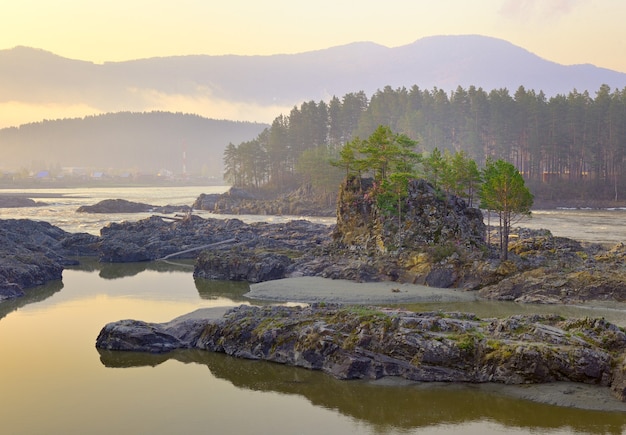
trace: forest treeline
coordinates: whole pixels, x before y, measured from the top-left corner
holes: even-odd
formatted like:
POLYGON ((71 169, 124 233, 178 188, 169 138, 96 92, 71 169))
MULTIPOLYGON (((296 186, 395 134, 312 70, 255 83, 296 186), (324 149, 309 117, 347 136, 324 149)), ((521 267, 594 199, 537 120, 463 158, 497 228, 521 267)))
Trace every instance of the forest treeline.
POLYGON ((326 102, 309 101, 293 108, 289 114, 278 116, 271 125, 251 141, 228 145, 224 154, 225 180, 235 185, 281 189, 309 181, 324 191, 332 192, 343 175, 326 162, 335 158, 345 143, 356 137, 367 137, 382 124, 419 142, 416 151, 428 154, 434 150, 455 152, 463 151, 483 167, 487 159, 501 159, 512 163, 520 172, 537 199, 623 200, 626 193, 626 90, 613 90, 604 84, 593 94, 572 90, 568 95, 557 95, 549 98, 541 91, 528 90, 521 86, 512 94, 505 88, 488 91, 471 86, 467 89, 460 87, 450 93, 436 88, 428 90, 414 86, 409 89, 385 87, 369 97, 363 92, 350 93, 326 102))

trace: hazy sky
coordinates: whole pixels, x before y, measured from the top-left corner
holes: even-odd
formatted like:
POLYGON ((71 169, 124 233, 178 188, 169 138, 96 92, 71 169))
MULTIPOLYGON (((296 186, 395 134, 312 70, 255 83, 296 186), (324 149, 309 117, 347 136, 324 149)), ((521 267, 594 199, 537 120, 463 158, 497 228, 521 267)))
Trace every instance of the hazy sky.
POLYGON ((626 14, 626 0, 324 0, 310 1, 286 0, 42 0, 2 1, 0 8, 0 49, 23 45, 48 50, 65 57, 98 62, 184 54, 261 54, 294 53, 325 48, 357 41, 371 41, 390 47, 405 45, 425 36, 449 34, 478 34, 505 39, 550 60, 565 64, 587 63, 626 72, 626 32, 624 25, 626 14))
MULTIPOLYGON (((591 63, 598 66, 626 72, 625 0, 319 0, 315 1, 273 0, 3 0, 0 4, 0 50, 20 45, 43 49, 65 57, 99 63, 150 57, 191 54, 220 54, 259 55, 305 52, 360 41, 369 41, 392 47, 408 44, 426 36, 476 34, 505 39, 546 59, 565 64, 591 63)), ((60 101, 36 106, 27 103, 0 101, 0 127, 50 118, 81 116, 100 112, 96 108, 80 105, 69 106, 60 101)), ((206 108, 209 102, 186 101, 185 105, 145 108, 154 110, 191 111, 205 116, 268 122, 278 114, 274 108, 264 108, 265 112, 250 107, 222 107, 214 113, 206 108), (201 103, 203 110, 194 110, 201 103)))

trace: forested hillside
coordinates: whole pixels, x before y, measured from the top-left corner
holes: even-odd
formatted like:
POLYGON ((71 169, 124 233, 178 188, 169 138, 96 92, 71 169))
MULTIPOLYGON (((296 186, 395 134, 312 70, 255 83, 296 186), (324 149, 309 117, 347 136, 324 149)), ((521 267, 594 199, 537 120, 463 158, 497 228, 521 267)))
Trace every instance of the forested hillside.
POLYGON ((167 171, 179 176, 183 171, 192 176, 201 175, 221 179, 223 172, 222 154, 225 147, 230 141, 244 141, 255 137, 268 125, 264 124, 209 119, 189 114, 161 112, 137 113, 122 112, 81 118, 43 121, 0 130, 0 148, 3 152, 0 168, 5 171, 50 171, 55 174, 67 167, 83 168, 89 171, 101 171, 111 174, 126 172, 155 174, 159 171, 167 171))
POLYGON ((520 87, 512 93, 505 88, 488 91, 472 86, 466 89, 459 87, 449 94, 437 88, 427 90, 414 86, 409 89, 385 87, 369 97, 363 92, 346 94, 341 98, 335 97, 328 103, 310 101, 292 109, 289 115, 276 117, 271 126, 253 140, 228 147, 225 154, 226 174, 230 181, 238 185, 272 186, 290 181, 296 183, 330 171, 314 161, 335 156, 345 143, 355 137, 366 138, 381 124, 418 141, 418 151, 429 152, 436 148, 453 152, 463 150, 481 166, 488 157, 509 161, 517 167, 538 199, 622 200, 626 198, 626 90, 613 90, 604 84, 593 94, 573 90, 567 94, 548 98, 542 93, 520 87))

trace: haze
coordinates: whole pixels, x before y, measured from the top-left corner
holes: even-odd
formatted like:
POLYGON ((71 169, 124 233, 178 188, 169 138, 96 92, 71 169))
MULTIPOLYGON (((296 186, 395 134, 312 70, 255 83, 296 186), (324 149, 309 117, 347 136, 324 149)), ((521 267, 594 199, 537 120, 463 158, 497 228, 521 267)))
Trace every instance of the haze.
MULTIPOLYGON (((262 55, 305 52, 361 41, 370 41, 390 47, 401 46, 427 36, 450 34, 479 34, 503 39, 550 60, 566 65, 588 63, 626 73, 626 37, 622 21, 626 13, 626 2, 619 0, 584 1, 580 0, 485 0, 476 3, 463 0, 389 0, 385 2, 370 0, 322 0, 315 2, 236 0, 225 2, 182 0, 176 2, 147 0, 111 0, 104 2, 30 0, 0 3, 0 50, 23 46, 43 49, 64 57, 98 63, 154 57, 194 54, 225 55, 262 55)), ((209 101, 171 98, 164 102, 161 95, 154 95, 152 105, 139 109, 181 111, 228 119, 270 122, 284 107, 234 106, 225 101, 209 101)), ((58 100, 41 104, 0 99, 0 127, 35 121, 102 113, 102 109, 58 100)))

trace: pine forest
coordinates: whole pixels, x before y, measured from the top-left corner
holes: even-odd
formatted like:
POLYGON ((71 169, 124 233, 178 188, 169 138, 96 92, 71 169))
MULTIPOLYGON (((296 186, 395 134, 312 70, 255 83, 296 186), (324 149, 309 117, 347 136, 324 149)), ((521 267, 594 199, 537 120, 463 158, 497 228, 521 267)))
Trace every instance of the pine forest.
POLYGON ((550 200, 557 199, 623 201, 626 196, 626 90, 613 90, 604 84, 593 94, 573 90, 567 95, 557 95, 549 98, 541 91, 528 90, 521 86, 512 94, 505 88, 488 91, 471 86, 467 89, 460 87, 449 93, 440 89, 422 90, 417 86, 394 89, 388 86, 368 97, 364 92, 351 93, 320 102, 309 101, 293 108, 289 114, 278 116, 271 125, 251 141, 228 145, 224 153, 225 179, 234 185, 259 188, 284 189, 310 182, 318 191, 332 194, 343 174, 327 162, 336 158, 344 145, 355 138, 366 138, 382 124, 418 142, 415 151, 427 155, 434 150, 453 153, 462 151, 482 168, 489 159, 501 159, 512 163, 521 174, 537 199, 550 200))

